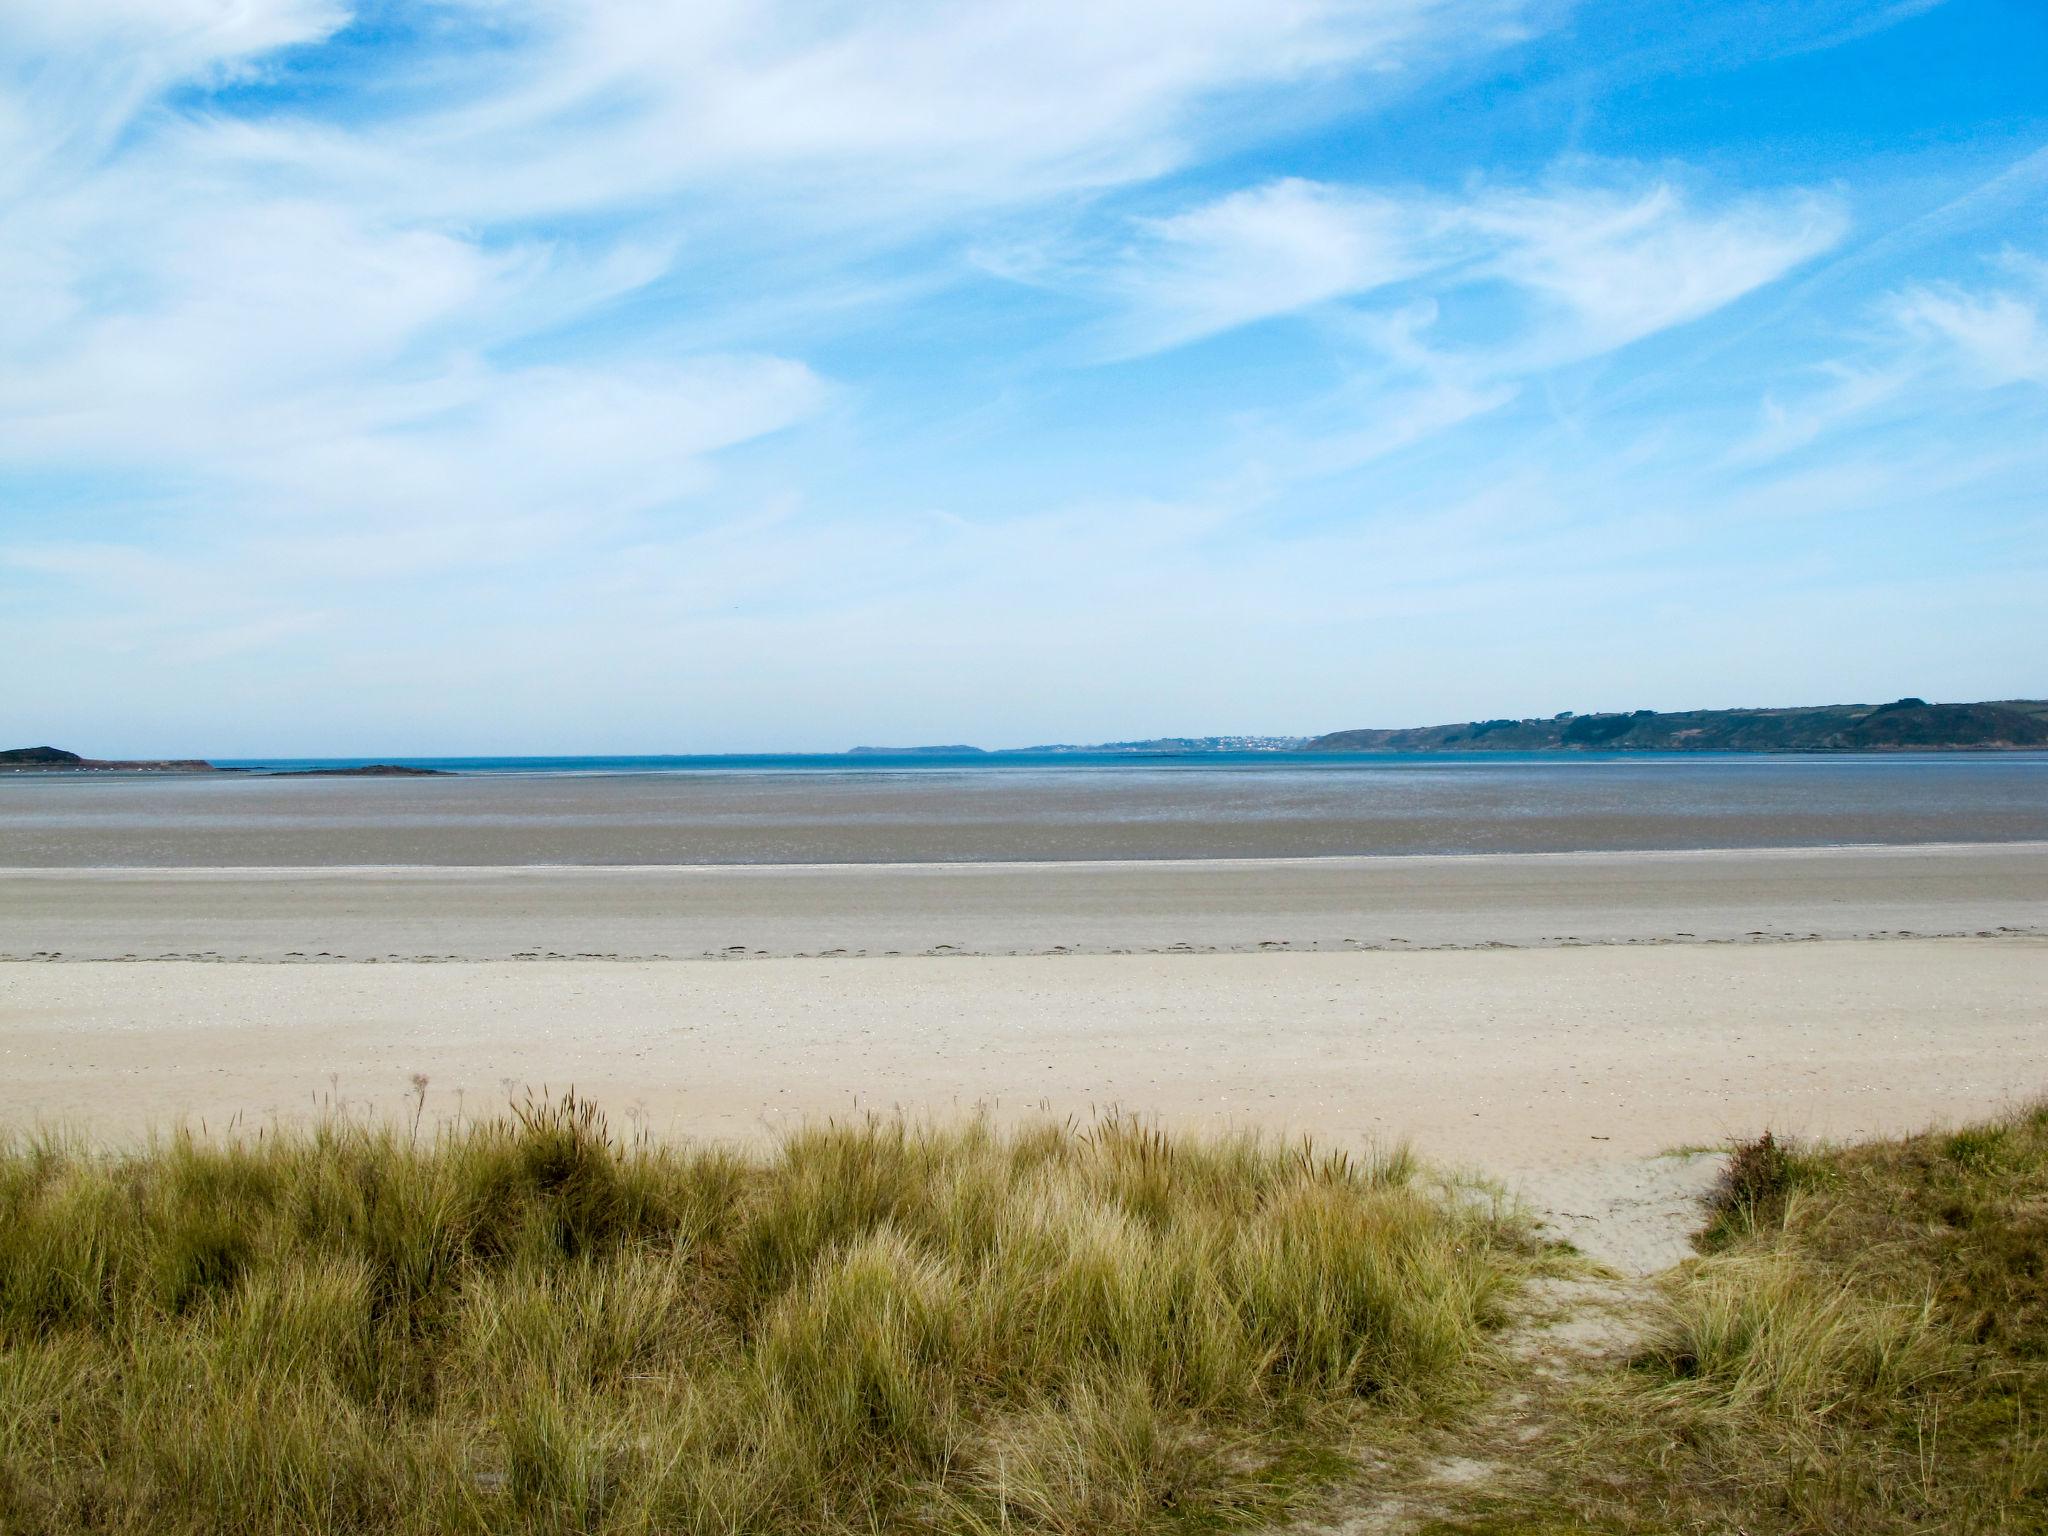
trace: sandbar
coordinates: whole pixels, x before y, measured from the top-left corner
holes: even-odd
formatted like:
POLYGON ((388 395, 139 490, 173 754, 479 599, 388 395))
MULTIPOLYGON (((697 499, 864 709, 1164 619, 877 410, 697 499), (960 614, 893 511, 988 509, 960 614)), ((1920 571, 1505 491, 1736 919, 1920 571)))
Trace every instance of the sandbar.
POLYGON ((2048 934, 2048 842, 1924 846, 1190 860, 688 866, 0 869, 0 959, 192 959, 266 961, 641 959, 1300 951, 2048 934))

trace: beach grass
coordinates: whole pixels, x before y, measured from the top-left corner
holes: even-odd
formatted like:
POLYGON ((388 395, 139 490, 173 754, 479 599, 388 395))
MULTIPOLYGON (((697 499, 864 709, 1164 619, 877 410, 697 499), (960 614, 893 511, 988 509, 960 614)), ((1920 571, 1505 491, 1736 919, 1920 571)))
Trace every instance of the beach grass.
POLYGON ((1483 1195, 1434 1185, 1400 1152, 1370 1159, 1256 1138, 1186 1139, 1128 1119, 1001 1129, 981 1119, 943 1129, 886 1121, 805 1128, 762 1155, 613 1135, 596 1109, 570 1096, 441 1132, 340 1120, 220 1142, 179 1134, 119 1155, 49 1136, 0 1150, 0 1530, 11 1532, 1135 1532, 1222 1529, 1273 1516, 1341 1471, 1364 1426, 1447 1413, 1469 1391, 1532 1248, 1522 1227, 1483 1195))
POLYGON ((1797 1147, 1767 1136, 1737 1147, 1699 1242, 1704 1255, 1662 1278, 1654 1290, 1643 1341, 1630 1358, 1588 1375, 1520 1483, 1430 1527, 1439 1534, 1526 1531, 1813 1533, 2034 1533, 2048 1531, 2048 1105, 1972 1126, 1850 1145, 1797 1147))

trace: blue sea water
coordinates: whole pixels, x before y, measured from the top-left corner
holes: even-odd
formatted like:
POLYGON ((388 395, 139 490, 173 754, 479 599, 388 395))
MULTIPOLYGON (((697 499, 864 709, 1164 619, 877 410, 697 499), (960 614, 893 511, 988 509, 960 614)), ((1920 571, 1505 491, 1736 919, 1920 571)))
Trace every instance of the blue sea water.
POLYGON ((275 772, 342 769, 380 764, 431 769, 454 774, 586 775, 957 770, 961 768, 1114 766, 1135 763, 1183 762, 1219 766, 1245 761, 1281 758, 1283 753, 1186 754, 1088 753, 964 753, 676 754, 557 756, 408 757, 215 759, 217 767, 275 772))
POLYGON ((1403 752, 1299 753, 1276 751, 1139 752, 1005 751, 976 753, 812 753, 421 757, 214 758, 215 766, 257 772, 287 773, 387 765, 429 769, 448 774, 557 776, 800 773, 1035 772, 1079 770, 1219 772, 1233 770, 1323 773, 1347 768, 1401 770, 1434 769, 1571 768, 1597 764, 1704 766, 1715 764, 1825 764, 1835 768, 1908 769, 1965 761, 1994 773, 2000 763, 2018 772, 2037 773, 2048 763, 2048 754, 1980 753, 1913 754, 1828 754, 1717 752, 1403 752))

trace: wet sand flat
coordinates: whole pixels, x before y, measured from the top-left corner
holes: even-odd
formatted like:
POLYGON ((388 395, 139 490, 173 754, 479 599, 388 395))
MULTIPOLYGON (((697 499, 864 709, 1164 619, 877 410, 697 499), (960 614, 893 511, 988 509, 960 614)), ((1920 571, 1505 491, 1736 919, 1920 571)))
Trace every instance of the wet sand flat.
POLYGON ((0 867, 693 865, 1252 858, 1999 842, 2048 839, 2048 753, 1596 759, 1563 754, 1540 760, 1389 758, 1327 761, 1315 755, 1275 754, 1261 762, 1136 759, 1111 767, 1012 767, 581 774, 484 773, 429 779, 298 779, 246 775, 0 775, 0 867))
POLYGON ((367 960, 560 958, 677 959, 844 954, 1014 954, 1411 948, 2048 934, 2048 842, 1943 846, 1245 860, 702 867, 0 870, 0 958, 367 960))

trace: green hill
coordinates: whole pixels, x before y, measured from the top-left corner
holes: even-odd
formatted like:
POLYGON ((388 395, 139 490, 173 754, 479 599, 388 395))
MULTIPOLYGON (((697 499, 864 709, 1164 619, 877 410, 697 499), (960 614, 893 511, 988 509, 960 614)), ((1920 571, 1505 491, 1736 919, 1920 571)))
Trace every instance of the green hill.
POLYGON ((1792 751, 1803 752, 2048 749, 2048 700, 2013 700, 1978 703, 1934 703, 1908 697, 1884 705, 1840 705, 1757 709, 1569 714, 1546 719, 1501 719, 1410 728, 1343 730, 1315 738, 1300 750, 1327 752, 1378 751, 1792 751))

